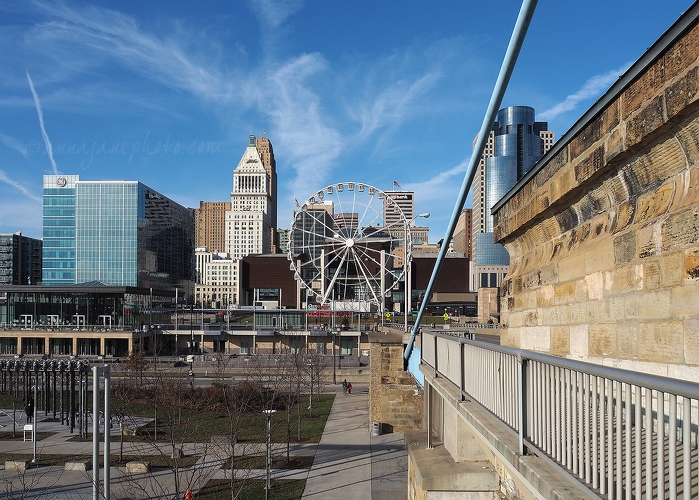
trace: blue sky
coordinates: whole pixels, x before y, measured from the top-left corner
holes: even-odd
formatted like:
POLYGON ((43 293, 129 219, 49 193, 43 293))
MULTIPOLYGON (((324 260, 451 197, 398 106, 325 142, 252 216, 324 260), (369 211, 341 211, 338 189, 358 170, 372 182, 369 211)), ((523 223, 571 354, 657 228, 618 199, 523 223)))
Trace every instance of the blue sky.
MULTIPOLYGON (((318 0, 176 1, 64 2, 0 1, 0 232, 41 237, 42 175, 51 173, 78 174, 85 180, 139 180, 184 205, 197 208, 200 201, 228 201, 234 170, 248 142, 248 136, 266 133, 274 146, 279 180, 279 226, 289 227, 295 198, 302 200, 331 183, 356 180, 390 191, 394 180, 416 193, 416 213, 430 212, 430 242, 443 238, 520 5, 519 1, 318 0)), ((559 138, 656 39, 693 3, 689 0, 577 1, 540 1, 502 106, 531 105, 559 138)))

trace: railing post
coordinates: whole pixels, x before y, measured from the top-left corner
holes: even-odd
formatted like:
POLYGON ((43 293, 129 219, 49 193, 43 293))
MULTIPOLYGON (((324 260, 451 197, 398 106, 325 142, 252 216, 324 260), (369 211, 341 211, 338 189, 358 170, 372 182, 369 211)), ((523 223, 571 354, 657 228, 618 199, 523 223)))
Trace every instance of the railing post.
POLYGON ((464 394, 465 390, 465 356, 464 354, 465 350, 465 346, 463 342, 460 342, 460 381, 459 379, 460 385, 460 402, 465 400, 464 394))
POLYGON ((432 436, 432 395, 433 389, 431 385, 427 383, 426 387, 427 421, 427 449, 433 449, 432 436))
POLYGON ((438 349, 437 351, 438 345, 438 337, 436 333, 434 336, 434 361, 435 379, 438 375, 438 370, 439 366, 438 359, 438 349))
POLYGON ((518 395, 519 399, 518 410, 519 415, 518 416, 519 426, 518 430, 519 448, 519 453, 523 456, 526 452, 524 443, 524 439, 527 426, 527 407, 526 380, 526 361, 520 352, 518 355, 518 395))

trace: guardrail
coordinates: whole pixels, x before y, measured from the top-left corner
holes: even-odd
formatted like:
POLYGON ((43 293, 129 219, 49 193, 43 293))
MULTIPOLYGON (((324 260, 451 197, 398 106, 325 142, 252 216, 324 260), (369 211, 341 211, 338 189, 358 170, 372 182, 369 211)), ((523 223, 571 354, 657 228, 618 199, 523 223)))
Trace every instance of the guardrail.
POLYGON ((699 384, 555 357, 545 354, 503 347, 434 332, 422 331, 422 363, 433 368, 435 376, 444 378, 460 389, 462 397, 476 402, 519 434, 520 453, 533 452, 547 459, 605 498, 696 498, 699 492, 697 438, 699 384))

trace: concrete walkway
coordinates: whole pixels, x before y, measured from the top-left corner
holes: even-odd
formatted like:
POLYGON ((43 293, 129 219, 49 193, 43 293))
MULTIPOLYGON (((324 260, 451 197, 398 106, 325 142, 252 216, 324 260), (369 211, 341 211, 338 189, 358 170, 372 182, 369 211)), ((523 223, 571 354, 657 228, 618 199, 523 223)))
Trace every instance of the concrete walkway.
MULTIPOLYGON (((344 500, 362 499, 403 500, 407 498, 407 456, 402 434, 371 436, 369 418, 368 384, 354 384, 352 395, 343 395, 341 386, 329 386, 329 390, 337 393, 320 443, 295 445, 291 450, 294 455, 316 455, 311 470, 272 470, 272 479, 307 479, 303 499, 315 499, 340 498, 344 500)), ((4 464, 0 464, 0 498, 8 494, 10 490, 22 491, 22 498, 81 499, 92 498, 91 469, 85 473, 64 471, 63 467, 34 466, 24 473, 4 470, 4 464)), ((123 468, 111 467, 111 488, 114 498, 174 498, 175 486, 171 471, 157 471, 148 475, 127 475, 123 468)), ((204 454, 195 466, 184 470, 180 479, 180 491, 184 492, 187 484, 191 483, 195 492, 210 480, 230 477, 230 472, 221 468, 222 460, 213 445, 192 443, 185 447, 184 454, 204 454)), ((37 431, 56 433, 46 439, 37 442, 38 455, 57 454, 92 455, 92 443, 70 441, 71 435, 67 426, 54 422, 43 421, 40 413, 37 431)), ((0 452, 32 454, 32 441, 0 441, 0 452)), ((155 451, 142 443, 125 443, 124 453, 129 455, 151 454, 155 451)), ((12 431, 11 412, 4 414, 0 411, 0 431, 12 431)), ((111 454, 119 453, 118 429, 113 428, 111 454)), ((244 471, 240 476, 265 478, 265 470, 244 471)), ((18 420, 18 432, 21 437, 24 420, 18 420)), ((274 443, 279 451, 285 450, 285 444, 274 443)), ((248 448, 265 445, 248 443, 248 448)), ((164 446, 160 449, 169 455, 168 447, 164 446)))
POLYGON ((353 394, 343 395, 340 385, 323 434, 315 455, 315 460, 308 476, 303 499, 316 500, 331 498, 340 498, 344 500, 364 500, 370 498, 384 500, 405 500, 407 496, 407 456, 402 434, 392 434, 377 436, 371 436, 369 425, 368 384, 353 384, 353 394))

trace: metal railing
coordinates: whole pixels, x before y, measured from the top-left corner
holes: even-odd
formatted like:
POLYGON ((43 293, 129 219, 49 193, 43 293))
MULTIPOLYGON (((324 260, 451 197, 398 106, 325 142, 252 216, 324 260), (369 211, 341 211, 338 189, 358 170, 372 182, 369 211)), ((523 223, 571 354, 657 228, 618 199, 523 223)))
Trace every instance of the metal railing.
POLYGON ((605 498, 696 498, 699 492, 697 438, 699 384, 561 358, 540 353, 509 348, 432 332, 422 332, 422 362, 434 369, 435 376, 445 378, 461 390, 462 399, 473 400, 519 434, 520 453, 533 452, 546 458, 605 498))

